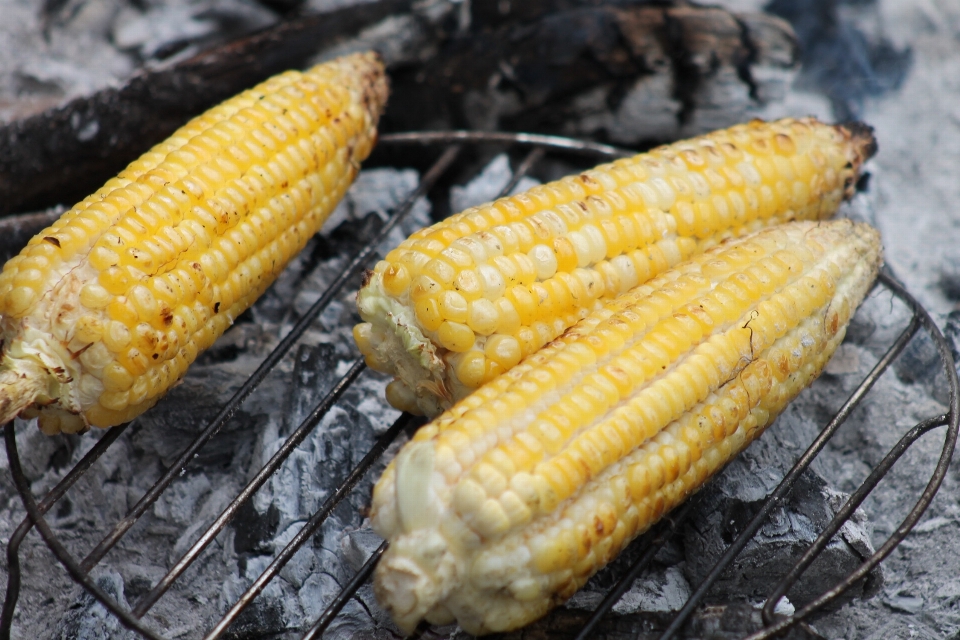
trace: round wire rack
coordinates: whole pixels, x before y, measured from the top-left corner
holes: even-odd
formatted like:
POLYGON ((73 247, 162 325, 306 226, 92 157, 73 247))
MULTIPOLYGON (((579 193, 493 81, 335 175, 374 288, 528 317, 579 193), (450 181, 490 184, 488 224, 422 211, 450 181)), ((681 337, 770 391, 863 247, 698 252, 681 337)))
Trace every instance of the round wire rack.
MULTIPOLYGON (((142 619, 314 429, 366 367, 358 359, 212 523, 131 609, 122 606, 92 579, 91 572, 194 460, 199 451, 217 434, 351 279, 376 260, 378 248, 414 205, 452 171, 465 148, 495 145, 527 149, 502 194, 511 192, 520 180, 549 153, 573 154, 586 159, 607 160, 632 154, 614 147, 553 136, 526 134, 455 131, 393 134, 381 136, 380 146, 415 145, 440 151, 416 188, 382 226, 374 240, 352 256, 332 283, 231 398, 124 517, 103 534, 102 539, 81 559, 68 550, 44 517, 127 429, 130 423, 108 430, 78 463, 41 499, 34 498, 21 464, 12 421, 3 428, 11 475, 27 514, 7 543, 8 582, 0 620, 0 640, 8 640, 20 592, 22 575, 19 552, 26 535, 34 528, 71 578, 130 629, 152 640, 164 639, 163 631, 149 627, 142 619)), ((922 329, 934 341, 949 387, 949 412, 922 420, 900 438, 768 595, 762 610, 762 624, 748 640, 771 638, 795 626, 805 627, 810 616, 830 604, 877 566, 910 532, 934 497, 948 469, 960 429, 960 388, 950 347, 926 310, 888 273, 881 273, 877 286, 885 288, 908 307, 912 317, 881 358, 776 487, 660 634, 660 640, 675 638, 712 587, 759 530, 773 510, 783 504, 801 476, 910 341, 922 329), (946 426, 941 454, 925 488, 899 526, 872 554, 838 583, 789 616, 776 613, 775 607, 900 457, 925 433, 946 426)), ((222 636, 298 551, 319 531, 325 520, 382 457, 391 443, 423 422, 405 413, 379 439, 291 540, 203 638, 209 640, 222 636)), ((632 544, 643 550, 576 634, 578 640, 587 639, 639 576, 649 567, 660 548, 676 533, 679 526, 698 505, 693 498, 632 544)), ((387 546, 385 541, 302 635, 304 639, 319 638, 371 574, 387 546)), ((423 636, 428 627, 420 625, 413 637, 423 636)))

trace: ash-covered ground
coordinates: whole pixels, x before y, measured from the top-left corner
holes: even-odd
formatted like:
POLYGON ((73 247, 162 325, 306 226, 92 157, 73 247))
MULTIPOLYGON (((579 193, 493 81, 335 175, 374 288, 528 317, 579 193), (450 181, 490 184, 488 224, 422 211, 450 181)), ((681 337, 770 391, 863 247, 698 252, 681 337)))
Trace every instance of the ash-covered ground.
MULTIPOLYGON (((858 84, 833 77, 823 59, 807 59, 795 89, 758 116, 816 114, 827 119, 855 115, 875 126, 881 151, 871 163, 869 187, 844 212, 871 221, 883 231, 888 264, 946 329, 958 328, 947 319, 960 297, 960 216, 951 205, 960 199, 956 172, 960 149, 960 8, 953 0, 851 0, 834 4, 833 25, 815 24, 806 49, 851 60, 875 76, 858 84), (830 49, 860 37, 863 48, 830 49)), ((417 184, 414 171, 364 171, 348 202, 269 293, 196 363, 184 384, 130 428, 47 517, 68 548, 81 556, 134 504, 320 293, 391 209, 417 184)), ((0 0, 0 117, 10 119, 128 77, 138 65, 278 20, 281 3, 249 0, 52 1, 0 0)), ((94 572, 103 588, 127 605, 136 603, 230 501, 352 362, 353 284, 318 318, 302 342, 94 572)), ((604 637, 650 637, 679 605, 768 492, 874 363, 908 318, 903 306, 878 288, 856 316, 844 345, 823 377, 701 495, 697 512, 618 605, 601 632, 604 637)), ((292 536, 397 415, 381 401, 384 379, 367 372, 146 618, 147 622, 170 638, 195 638, 211 627, 292 536)), ((736 638, 755 627, 760 597, 898 438, 918 421, 945 411, 946 387, 929 342, 918 336, 814 464, 784 509, 777 511, 709 598, 711 606, 686 630, 686 637, 736 638)), ((813 620, 816 631, 828 639, 960 638, 959 468, 956 462, 922 522, 842 608, 813 620)), ((364 527, 363 516, 376 468, 227 634, 233 638, 284 637, 309 626, 380 541, 364 527)), ((780 609, 787 613, 844 574, 890 534, 918 497, 939 455, 942 429, 920 439, 878 488, 780 609)), ((134 638, 76 587, 33 532, 20 552, 25 577, 13 637, 64 638, 134 638)), ((35 496, 43 496, 92 445, 98 436, 46 438, 25 422, 18 425, 18 446, 35 496)), ((628 558, 598 576, 560 612, 513 637, 565 637, 596 603, 628 558)), ((346 608, 326 637, 397 637, 366 586, 346 608)), ((451 191, 451 210, 491 196, 504 181, 505 157, 488 164, 485 180, 451 191)), ((0 455, 0 540, 6 541, 25 515, 0 455)), ((430 204, 423 202, 390 241, 429 221, 430 204)), ((719 3, 736 10, 760 10, 764 2, 734 0, 719 3)), ((813 14, 827 5, 813 1, 794 5, 813 14)), ((314 0, 317 9, 347 4, 314 0)), ((439 629, 438 635, 463 636, 454 629, 439 629)))

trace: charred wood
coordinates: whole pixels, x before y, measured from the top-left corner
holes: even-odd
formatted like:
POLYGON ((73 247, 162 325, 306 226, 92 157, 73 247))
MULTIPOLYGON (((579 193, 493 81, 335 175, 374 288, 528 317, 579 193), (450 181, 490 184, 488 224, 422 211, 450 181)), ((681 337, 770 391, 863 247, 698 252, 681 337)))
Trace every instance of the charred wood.
POLYGON ((0 214, 37 209, 56 204, 70 204, 89 193, 154 144, 161 141, 189 119, 217 103, 274 74, 301 65, 318 50, 318 44, 335 45, 389 15, 410 8, 409 0, 385 0, 286 22, 225 45, 216 47, 167 68, 138 73, 121 88, 108 88, 28 118, 0 127, 0 214))
POLYGON ((749 118, 749 110, 782 98, 794 71, 799 53, 789 24, 766 14, 736 14, 719 8, 698 6, 679 0, 655 3, 618 1, 599 3, 571 0, 537 0, 526 3, 475 3, 470 15, 450 3, 382 0, 324 14, 299 17, 159 70, 141 72, 120 88, 111 88, 0 128, 0 214, 70 204, 98 186, 138 155, 204 109, 282 69, 305 65, 311 56, 373 46, 382 52, 392 72, 392 99, 381 125, 384 131, 456 128, 527 130, 597 138, 623 145, 640 146, 724 126, 749 118))
MULTIPOLYGON (((678 2, 652 4, 616 2, 595 6, 575 6, 548 12, 545 8, 586 3, 532 2, 543 14, 533 20, 498 24, 487 16, 475 21, 469 32, 454 35, 438 55, 419 67, 394 69, 394 106, 387 114, 386 125, 398 129, 416 129, 422 120, 475 128, 541 131, 599 138, 626 145, 664 141, 731 124, 747 118, 749 109, 783 98, 799 57, 791 26, 779 18, 763 14, 736 14, 723 9, 678 2), (398 107, 418 103, 418 109, 398 107)), ((524 16, 535 10, 526 4, 519 12, 524 16)))

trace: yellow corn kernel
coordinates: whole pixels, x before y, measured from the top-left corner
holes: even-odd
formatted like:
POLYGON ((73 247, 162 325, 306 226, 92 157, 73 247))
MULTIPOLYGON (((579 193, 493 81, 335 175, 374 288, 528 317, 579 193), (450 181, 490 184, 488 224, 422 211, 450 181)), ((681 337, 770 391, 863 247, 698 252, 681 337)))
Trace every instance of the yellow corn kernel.
POLYGON ((444 321, 437 331, 438 341, 443 348, 455 353, 461 353, 467 351, 474 344, 475 338, 475 334, 467 325, 451 321, 444 321))
MULTIPOLYGON (((507 631, 532 621, 571 595, 633 539, 702 485, 706 478, 747 445, 820 372, 842 339, 851 314, 869 290, 880 264, 879 235, 867 225, 843 220, 832 222, 795 222, 772 227, 711 249, 603 305, 549 345, 453 407, 413 437, 387 469, 374 491, 372 526, 391 544, 376 570, 374 588, 380 602, 404 631, 444 611, 472 635, 507 631)), ((489 357, 518 348, 495 334, 486 339, 483 353, 489 357)), ((466 377, 475 377, 470 351, 452 358, 466 377)))
MULTIPOLYGON (((382 65, 374 54, 357 54, 321 64, 305 72, 287 72, 237 96, 191 121, 39 234, 0 272, 0 312, 4 318, 0 367, 0 422, 5 422, 32 405, 38 394, 45 396, 39 415, 44 432, 81 430, 91 425, 106 427, 131 418, 146 409, 183 375, 200 350, 210 344, 258 297, 318 229, 340 199, 374 144, 376 125, 387 94, 382 65), (60 389, 60 397, 46 398, 52 388, 60 389), (41 340, 43 359, 34 356, 41 340)), ((386 265, 388 288, 397 294, 410 288, 413 278, 405 262, 386 265)), ((358 340, 373 343, 370 331, 359 330, 358 340)))
POLYGON ((460 293, 452 290, 446 290, 438 296, 437 301, 440 315, 445 319, 453 322, 462 323, 466 322, 469 309, 467 301, 460 293))
POLYGON ((497 331, 500 325, 500 311, 493 303, 486 299, 481 298, 470 302, 467 316, 466 323, 476 334, 483 335, 489 335, 497 331))
MULTIPOLYGON (((851 195, 862 164, 876 149, 871 132, 863 125, 829 126, 808 118, 767 123, 758 121, 666 146, 474 208, 418 233, 394 249, 357 296, 362 320, 379 326, 383 341, 369 346, 384 355, 372 360, 390 363, 380 370, 404 377, 407 388, 416 389, 421 412, 434 416, 477 387, 457 377, 455 366, 434 332, 440 330, 434 314, 422 309, 416 314, 421 326, 410 326, 405 319, 424 298, 436 298, 443 318, 470 327, 477 341, 466 349, 483 352, 485 336, 516 336, 527 354, 554 339, 591 310, 598 299, 609 299, 651 279, 677 263, 730 237, 738 237, 784 220, 825 219, 834 213, 841 200, 851 195), (501 308, 498 327, 466 318, 461 299, 469 304, 482 298, 501 308), (423 353, 430 366, 400 364, 423 353), (457 296, 450 314, 443 310, 450 292, 457 296), (405 347, 412 342, 421 346, 412 352, 405 347)), ((492 368, 487 376, 473 382, 487 383, 500 369, 492 368)))

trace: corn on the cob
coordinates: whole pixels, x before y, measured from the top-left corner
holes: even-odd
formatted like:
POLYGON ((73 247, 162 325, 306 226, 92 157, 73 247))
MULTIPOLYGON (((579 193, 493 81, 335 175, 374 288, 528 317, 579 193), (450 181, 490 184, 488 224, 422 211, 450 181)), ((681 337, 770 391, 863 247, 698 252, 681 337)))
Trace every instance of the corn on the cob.
POLYGON ((374 490, 372 526, 391 543, 375 574, 375 593, 402 629, 409 630, 423 618, 436 624, 456 620, 471 634, 508 630, 530 622, 570 596, 633 539, 692 492, 750 442, 823 367, 844 336, 848 320, 872 284, 880 262, 879 235, 867 225, 841 220, 832 222, 793 222, 719 245, 623 295, 593 313, 547 347, 466 398, 416 434, 386 470, 374 490))
POLYGON ((0 424, 27 409, 25 415, 38 414, 44 433, 82 431, 89 425, 104 427, 126 422, 151 406, 182 377, 199 352, 208 347, 258 297, 319 228, 346 191, 375 142, 377 121, 387 96, 386 76, 376 54, 355 54, 301 72, 282 73, 199 116, 150 151, 31 240, 21 254, 7 262, 0 277, 0 337, 0 424))
POLYGON ((356 342, 370 367, 396 376, 386 393, 396 408, 433 416, 545 345, 600 304, 597 300, 620 294, 726 237, 740 236, 766 225, 797 219, 825 219, 834 213, 842 199, 852 194, 862 163, 876 148, 868 126, 827 126, 812 119, 756 122, 668 146, 465 211, 413 235, 377 265, 357 297, 363 323, 354 328, 356 342))

